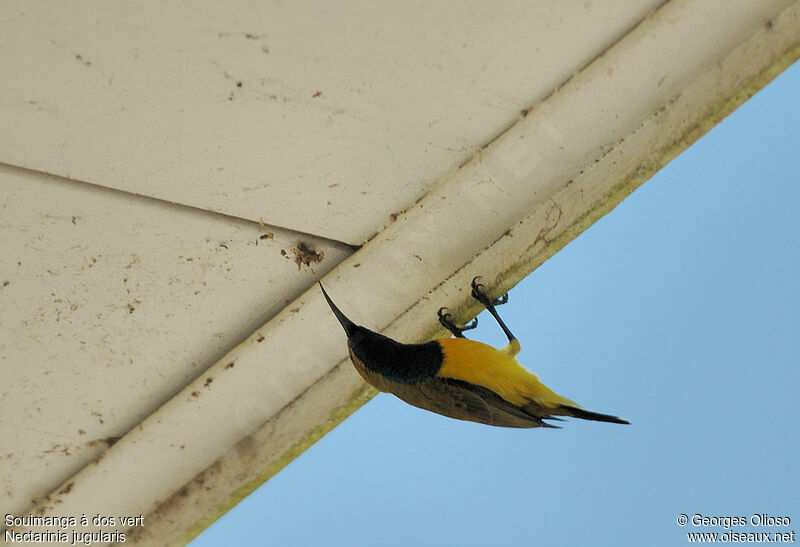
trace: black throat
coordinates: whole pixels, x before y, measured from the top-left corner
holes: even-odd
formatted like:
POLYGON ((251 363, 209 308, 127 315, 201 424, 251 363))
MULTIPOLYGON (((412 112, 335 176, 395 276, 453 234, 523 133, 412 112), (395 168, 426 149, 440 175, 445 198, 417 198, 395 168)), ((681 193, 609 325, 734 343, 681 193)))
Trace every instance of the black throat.
POLYGON ((414 383, 435 375, 441 367, 443 362, 443 356, 441 345, 436 341, 420 344, 403 344, 387 337, 360 326, 355 326, 349 337, 349 346, 353 353, 364 365, 368 369, 392 381, 406 383, 414 383))

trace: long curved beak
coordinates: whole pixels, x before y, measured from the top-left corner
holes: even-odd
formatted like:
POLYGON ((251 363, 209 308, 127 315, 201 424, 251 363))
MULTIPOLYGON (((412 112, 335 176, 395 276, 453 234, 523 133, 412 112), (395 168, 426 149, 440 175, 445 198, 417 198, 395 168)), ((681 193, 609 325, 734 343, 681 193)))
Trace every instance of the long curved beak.
POLYGON ((350 320, 343 313, 331 299, 320 282, 318 283, 329 306, 349 337, 357 326, 350 320))

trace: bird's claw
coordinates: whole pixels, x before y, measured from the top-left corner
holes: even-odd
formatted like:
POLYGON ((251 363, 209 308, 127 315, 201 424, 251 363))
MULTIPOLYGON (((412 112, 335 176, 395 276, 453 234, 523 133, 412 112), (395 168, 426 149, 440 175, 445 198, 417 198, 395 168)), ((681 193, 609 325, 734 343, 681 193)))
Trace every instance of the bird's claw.
POLYGON ((452 315, 446 312, 447 308, 443 307, 438 310, 437 315, 441 324, 456 337, 460 338, 464 338, 463 333, 464 331, 473 329, 477 327, 477 318, 461 327, 458 327, 452 320, 452 315))
POLYGON ((484 285, 478 282, 481 276, 476 276, 471 283, 472 291, 471 293, 472 297, 486 307, 497 306, 502 305, 508 302, 508 292, 498 298, 494 299, 490 299, 483 290, 484 285))

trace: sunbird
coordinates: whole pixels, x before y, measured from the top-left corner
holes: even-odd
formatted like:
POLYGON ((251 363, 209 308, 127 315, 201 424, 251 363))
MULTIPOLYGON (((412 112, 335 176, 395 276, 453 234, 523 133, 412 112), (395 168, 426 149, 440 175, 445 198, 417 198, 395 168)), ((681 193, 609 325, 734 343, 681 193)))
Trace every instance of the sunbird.
POLYGON ((557 394, 540 382, 537 376, 524 368, 515 358, 522 346, 497 313, 496 306, 507 302, 508 294, 490 300, 476 276, 471 283, 471 295, 490 312, 510 342, 502 351, 480 342, 467 339, 462 332, 477 327, 477 318, 470 324, 458 328, 444 307, 438 311, 439 322, 455 336, 418 344, 404 344, 354 323, 336 306, 320 283, 325 299, 346 333, 350 358, 355 368, 365 381, 380 391, 391 393, 411 405, 453 418, 501 427, 524 428, 542 427, 558 428, 544 420, 562 421, 559 415, 597 421, 624 424, 630 423, 619 417, 588 411, 573 401, 557 394))

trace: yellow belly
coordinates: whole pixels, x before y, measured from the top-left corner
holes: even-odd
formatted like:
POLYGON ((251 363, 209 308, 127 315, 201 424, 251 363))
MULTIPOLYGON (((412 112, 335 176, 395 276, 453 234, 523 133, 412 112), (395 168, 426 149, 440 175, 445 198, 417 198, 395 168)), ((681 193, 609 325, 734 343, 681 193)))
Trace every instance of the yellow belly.
POLYGON ((523 368, 514 357, 483 343, 462 338, 438 339, 443 351, 444 362, 437 375, 443 377, 461 380, 490 389, 512 404, 522 407, 531 400, 550 408, 555 408, 561 405, 581 407, 574 402, 557 394, 540 382, 536 375, 523 368))

